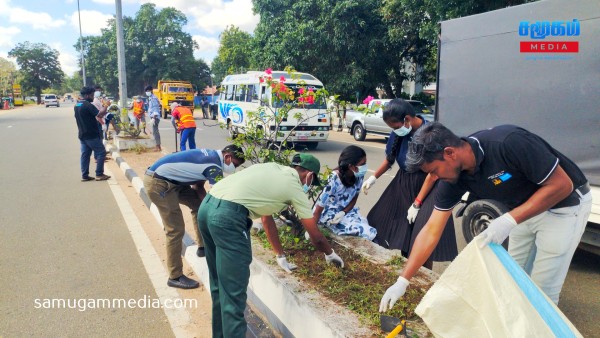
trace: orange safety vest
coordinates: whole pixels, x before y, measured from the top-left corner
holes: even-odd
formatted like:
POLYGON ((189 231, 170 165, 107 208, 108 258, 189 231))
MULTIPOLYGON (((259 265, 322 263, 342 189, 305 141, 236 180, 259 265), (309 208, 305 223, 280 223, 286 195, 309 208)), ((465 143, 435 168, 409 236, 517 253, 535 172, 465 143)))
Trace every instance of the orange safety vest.
POLYGON ((143 101, 141 102, 137 102, 136 100, 133 105, 133 114, 137 117, 139 117, 143 112, 143 101))
POLYGON ((188 128, 195 128, 196 126, 193 116, 193 115, 192 111, 188 108, 186 107, 180 106, 176 108, 173 110, 179 113, 179 118, 175 120, 179 131, 180 130, 188 128))

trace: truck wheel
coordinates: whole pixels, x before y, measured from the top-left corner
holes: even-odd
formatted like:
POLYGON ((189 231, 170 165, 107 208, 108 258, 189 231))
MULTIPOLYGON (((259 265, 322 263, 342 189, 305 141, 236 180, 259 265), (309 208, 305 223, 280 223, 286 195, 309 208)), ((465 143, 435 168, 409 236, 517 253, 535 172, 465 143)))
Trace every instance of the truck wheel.
MULTIPOLYGON (((471 203, 465 208, 462 218, 462 225, 463 235, 468 244, 474 238, 487 228, 490 222, 494 219, 509 211, 509 209, 503 204, 497 201, 488 199, 481 200, 478 200, 471 203)), ((506 249, 508 240, 503 243, 503 245, 506 249)))
POLYGON ((366 132, 363 127, 360 123, 356 123, 358 124, 355 124, 352 130, 352 133, 355 140, 360 141, 364 141, 366 136, 366 132))

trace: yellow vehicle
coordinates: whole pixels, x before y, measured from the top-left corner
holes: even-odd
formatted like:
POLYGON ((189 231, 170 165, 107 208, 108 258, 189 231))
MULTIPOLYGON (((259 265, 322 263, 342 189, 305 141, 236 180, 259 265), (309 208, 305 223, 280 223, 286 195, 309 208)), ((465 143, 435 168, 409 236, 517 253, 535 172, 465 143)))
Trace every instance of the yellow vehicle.
POLYGON ((13 84, 13 104, 16 106, 23 106, 23 99, 22 95, 21 88, 20 84, 13 84))
POLYGON ((161 112, 162 117, 166 119, 170 111, 170 104, 177 101, 179 104, 188 108, 193 112, 194 108, 194 92, 191 82, 185 81, 159 80, 158 83, 157 88, 153 90, 154 93, 158 98, 162 107, 161 112))

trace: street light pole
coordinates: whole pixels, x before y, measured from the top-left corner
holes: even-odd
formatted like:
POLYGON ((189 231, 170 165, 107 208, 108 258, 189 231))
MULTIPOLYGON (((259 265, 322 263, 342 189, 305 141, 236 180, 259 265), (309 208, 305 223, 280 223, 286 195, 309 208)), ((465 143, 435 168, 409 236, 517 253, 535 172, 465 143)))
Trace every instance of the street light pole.
POLYGON ((82 39, 83 41, 82 34, 81 24, 80 9, 79 0, 77 0, 78 10, 79 23, 80 37, 80 53, 82 69, 83 85, 85 88, 86 84, 86 76, 84 60, 83 51, 83 46, 82 39))
MULTIPOLYGON (((211 79, 211 106, 214 105, 214 93, 213 80, 214 74, 211 73, 210 75, 211 79)), ((213 112, 210 112, 210 114, 213 115, 213 112)), ((211 116, 212 119, 213 116, 211 116)))
POLYGON ((127 88, 126 75, 125 52, 123 33, 123 28, 122 11, 121 0, 115 0, 116 8, 116 27, 117 43, 118 65, 119 91, 119 97, 121 104, 121 121, 125 123, 129 123, 129 118, 127 112, 127 88))

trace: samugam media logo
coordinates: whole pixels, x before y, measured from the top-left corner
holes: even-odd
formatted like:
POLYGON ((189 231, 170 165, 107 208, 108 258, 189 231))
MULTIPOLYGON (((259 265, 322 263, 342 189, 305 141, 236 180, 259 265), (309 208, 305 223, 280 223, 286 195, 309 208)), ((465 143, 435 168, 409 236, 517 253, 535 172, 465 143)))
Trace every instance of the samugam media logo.
MULTIPOLYGON (((580 23, 576 18, 571 21, 539 21, 532 23, 528 21, 521 21, 519 25, 519 36, 528 36, 534 40, 542 40, 549 36, 580 36, 580 23)), ((520 53, 579 53, 579 41, 520 41, 520 53)))

